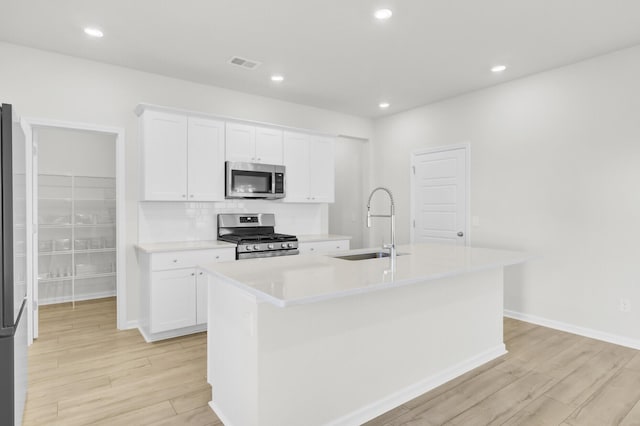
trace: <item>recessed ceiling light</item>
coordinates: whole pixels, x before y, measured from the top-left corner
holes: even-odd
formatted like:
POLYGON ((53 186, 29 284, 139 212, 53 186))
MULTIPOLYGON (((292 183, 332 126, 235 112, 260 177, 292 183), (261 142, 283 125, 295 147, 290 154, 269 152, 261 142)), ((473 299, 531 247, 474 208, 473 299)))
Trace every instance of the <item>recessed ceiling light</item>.
POLYGON ((276 82, 282 82, 284 79, 285 78, 281 75, 272 75, 271 77, 271 81, 276 82))
POLYGON ((388 108, 391 105, 387 102, 382 102, 380 103, 379 104, 379 108, 384 109, 388 108))
POLYGON ((102 31, 96 28, 88 27, 84 29, 84 32, 88 35, 92 37, 100 38, 104 35, 102 31))
POLYGON ((389 9, 380 9, 375 11, 374 15, 376 19, 381 20, 385 20, 389 19, 392 15, 393 14, 391 10, 389 9))
POLYGON ((495 73, 499 73, 504 71, 508 68, 504 65, 496 65, 491 68, 491 71, 495 73))

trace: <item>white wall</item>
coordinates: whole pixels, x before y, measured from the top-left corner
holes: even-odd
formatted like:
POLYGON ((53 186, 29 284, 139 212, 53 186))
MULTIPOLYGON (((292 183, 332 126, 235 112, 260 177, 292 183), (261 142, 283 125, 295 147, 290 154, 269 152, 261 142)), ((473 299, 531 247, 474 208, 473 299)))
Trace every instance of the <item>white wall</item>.
POLYGON ((42 174, 70 174, 84 176, 115 177, 115 135, 90 131, 45 127, 34 130, 38 143, 38 172, 42 174))
POLYGON ((139 232, 138 241, 144 243, 211 240, 217 240, 217 215, 221 213, 271 213, 275 214, 276 223, 275 232, 297 235, 308 234, 326 234, 329 228, 328 223, 329 219, 327 204, 306 204, 288 203, 260 200, 230 200, 223 202, 176 203, 168 202, 139 202, 139 232))
POLYGON ((505 303, 507 309, 631 339, 640 344, 640 120, 640 46, 395 115, 376 122, 373 143, 373 183, 390 187, 396 195, 399 241, 409 240, 409 154, 415 150, 469 141, 471 145, 471 215, 480 217, 480 226, 471 229, 471 245, 524 250, 541 257, 507 273, 505 303), (620 297, 631 299, 632 312, 623 313, 618 310, 620 297))
POLYGON ((138 309, 138 266, 133 246, 137 241, 138 188, 137 121, 133 110, 138 103, 142 102, 288 126, 328 133, 349 135, 365 138, 370 138, 372 129, 370 120, 324 110, 184 81, 110 65, 22 47, 0 42, 0 56, 2 63, 0 70, 0 92, 3 102, 13 104, 20 115, 24 116, 94 124, 124 128, 126 148, 127 250, 128 320, 136 320, 138 309))

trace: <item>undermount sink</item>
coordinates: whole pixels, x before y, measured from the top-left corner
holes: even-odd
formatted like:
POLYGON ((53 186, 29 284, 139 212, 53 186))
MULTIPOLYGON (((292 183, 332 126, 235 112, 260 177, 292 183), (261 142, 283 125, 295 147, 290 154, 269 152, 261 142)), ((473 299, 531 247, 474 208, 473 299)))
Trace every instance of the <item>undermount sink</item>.
MULTIPOLYGON (((389 252, 385 251, 377 251, 379 252, 374 252, 355 254, 351 255, 337 256, 332 256, 336 258, 353 261, 362 260, 374 259, 379 258, 385 258, 390 256, 389 252)), ((402 256, 410 253, 396 253, 396 256, 402 256)))

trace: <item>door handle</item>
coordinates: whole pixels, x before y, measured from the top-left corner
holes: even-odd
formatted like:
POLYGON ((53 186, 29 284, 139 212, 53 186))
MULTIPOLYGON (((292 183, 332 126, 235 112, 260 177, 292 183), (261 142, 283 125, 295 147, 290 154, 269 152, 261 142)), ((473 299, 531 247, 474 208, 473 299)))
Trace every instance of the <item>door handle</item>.
POLYGON ((461 231, 457 233, 458 238, 459 237, 463 237, 464 235, 465 234, 461 231))

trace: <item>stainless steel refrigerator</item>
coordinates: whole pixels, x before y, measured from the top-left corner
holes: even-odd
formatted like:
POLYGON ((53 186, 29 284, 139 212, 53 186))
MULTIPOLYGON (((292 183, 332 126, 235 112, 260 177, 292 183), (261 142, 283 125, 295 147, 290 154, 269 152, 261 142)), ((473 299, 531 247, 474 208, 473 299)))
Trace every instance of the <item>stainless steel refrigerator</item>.
POLYGON ((1 278, 0 307, 0 425, 21 425, 26 398, 27 384, 27 354, 28 332, 26 264, 26 172, 25 139, 19 124, 14 118, 11 104, 1 104, 0 115, 0 162, 1 166, 0 179, 1 200, 0 217, 2 240, 0 247, 0 274, 1 278))

